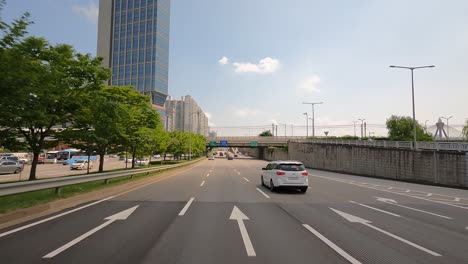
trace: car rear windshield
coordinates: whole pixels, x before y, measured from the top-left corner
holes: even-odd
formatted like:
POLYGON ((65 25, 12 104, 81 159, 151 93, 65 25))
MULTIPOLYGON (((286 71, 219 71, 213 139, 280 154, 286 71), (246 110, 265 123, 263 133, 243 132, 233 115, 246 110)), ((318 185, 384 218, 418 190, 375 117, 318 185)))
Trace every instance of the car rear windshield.
POLYGON ((279 164, 277 168, 278 170, 289 171, 301 171, 305 170, 305 169, 304 165, 300 164, 279 164))

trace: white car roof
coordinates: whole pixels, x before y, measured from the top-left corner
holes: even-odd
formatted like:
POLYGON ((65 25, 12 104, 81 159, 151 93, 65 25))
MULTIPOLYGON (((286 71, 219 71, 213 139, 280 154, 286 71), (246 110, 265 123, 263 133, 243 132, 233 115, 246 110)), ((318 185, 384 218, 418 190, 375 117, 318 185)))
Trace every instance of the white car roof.
POLYGON ((273 161, 269 163, 280 163, 295 164, 300 164, 302 165, 303 163, 298 161, 290 160, 276 160, 278 161, 273 161))

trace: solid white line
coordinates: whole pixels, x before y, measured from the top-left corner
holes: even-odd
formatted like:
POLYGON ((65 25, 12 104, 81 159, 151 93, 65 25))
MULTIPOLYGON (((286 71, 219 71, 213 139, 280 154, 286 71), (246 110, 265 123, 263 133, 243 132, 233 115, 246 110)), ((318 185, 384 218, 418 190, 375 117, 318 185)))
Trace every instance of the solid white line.
POLYGON ((356 201, 349 201, 352 203, 357 204, 364 207, 368 208, 384 213, 394 216, 398 217, 402 217, 400 215, 396 214, 386 211, 373 207, 363 204, 355 202, 356 201))
POLYGON ((449 217, 441 215, 426 211, 410 207, 399 204, 397 204, 390 202, 383 202, 385 203, 397 206, 408 209, 424 213, 436 216, 447 219, 451 219, 453 218, 449 217))
POLYGON ((362 224, 367 226, 373 229, 383 233, 391 237, 401 241, 418 249, 434 256, 442 256, 442 255, 418 245, 412 242, 393 234, 381 229, 366 222, 362 222, 362 224))
POLYGON ((194 200, 194 196, 193 198, 192 196, 183 208, 178 215, 181 216, 183 216, 186 212, 194 200))
POLYGON ((258 188, 255 189, 258 191, 266 197, 266 198, 270 198, 270 196, 269 196, 261 190, 258 188))
POLYGON ((53 251, 42 257, 45 258, 52 258, 57 255, 76 244, 90 236, 101 229, 114 222, 117 219, 113 219, 106 222, 105 222, 97 227, 80 236, 64 245, 53 251))
POLYGON ((113 198, 117 196, 111 196, 104 199, 85 205, 71 210, 48 218, 23 226, 17 228, 0 234, 0 238, 19 231, 35 226, 54 219, 64 216, 69 214, 83 209, 97 204, 102 202, 113 198))
POLYGON ((244 177, 244 180, 248 182, 250 182, 250 180, 244 177))
POLYGON ((200 185, 200 186, 204 186, 205 182, 206 181, 202 181, 200 185))
POLYGON ((249 257, 253 257, 257 255, 256 254, 249 236, 245 226, 243 220, 239 219, 237 220, 241 234, 246 250, 247 254, 249 257))
POLYGON ((354 264, 359 264, 362 262, 360 262, 343 250, 331 241, 325 237, 320 233, 311 227, 307 224, 303 224, 304 227, 313 234, 321 240, 336 252, 351 263, 354 264))

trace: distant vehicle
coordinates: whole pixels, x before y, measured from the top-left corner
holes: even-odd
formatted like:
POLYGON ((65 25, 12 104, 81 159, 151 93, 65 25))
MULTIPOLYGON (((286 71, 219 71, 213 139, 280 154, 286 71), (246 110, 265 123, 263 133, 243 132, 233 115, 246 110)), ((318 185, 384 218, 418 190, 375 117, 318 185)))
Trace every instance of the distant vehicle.
POLYGON ((219 156, 221 156, 222 158, 223 154, 222 151, 221 153, 220 151, 219 156))
POLYGON ((227 156, 228 161, 229 160, 233 160, 233 157, 231 156, 227 156))
POLYGON ((132 163, 133 159, 131 158, 127 158, 126 160, 125 158, 125 163, 132 163))
POLYGON ((45 156, 44 163, 51 163, 55 164, 57 163, 58 155, 59 151, 47 151, 45 156))
POLYGON ((138 159, 135 161, 135 165, 140 166, 145 166, 149 165, 149 160, 147 159, 138 159))
POLYGON ((9 155, 7 156, 2 156, 0 157, 0 161, 13 161, 17 163, 20 163, 20 159, 16 156, 12 155, 11 156, 9 155))
POLYGON ((15 174, 20 173, 23 169, 24 167, 25 166, 17 162, 10 160, 1 160, 0 163, 0 174, 9 174, 13 173, 15 174))
POLYGON ((272 192, 276 191, 280 188, 284 188, 299 189, 303 193, 307 192, 308 186, 308 173, 302 163, 297 161, 273 161, 268 164, 265 168, 262 168, 261 183, 264 186, 268 186, 272 192))
POLYGON ((214 160, 214 156, 210 156, 209 155, 208 160, 214 160))
MULTIPOLYGON (((74 163, 71 164, 70 167, 71 170, 83 170, 88 168, 88 161, 86 160, 75 160, 74 163)), ((92 161, 90 161, 89 166, 90 169, 94 168, 93 167, 93 165, 92 161)))
POLYGON ((154 158, 161 158, 161 155, 159 154, 157 154, 152 157, 154 158))
POLYGON ((68 160, 75 156, 82 156, 86 155, 83 151, 76 149, 64 149, 66 150, 61 150, 57 152, 57 162, 60 163, 64 163, 64 165, 66 164, 68 160))
POLYGON ((238 157, 238 155, 236 154, 234 154, 234 157, 238 157))

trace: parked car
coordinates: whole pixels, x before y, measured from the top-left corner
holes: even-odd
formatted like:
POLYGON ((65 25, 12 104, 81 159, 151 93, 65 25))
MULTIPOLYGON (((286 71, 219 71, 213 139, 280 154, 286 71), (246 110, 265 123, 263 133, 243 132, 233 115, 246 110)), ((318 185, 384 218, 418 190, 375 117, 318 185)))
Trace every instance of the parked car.
POLYGON ((4 160, 13 161, 19 163, 20 163, 20 159, 16 156, 12 155, 5 155, 0 157, 0 161, 6 161, 4 160))
POLYGON ((132 163, 133 159, 131 158, 127 158, 126 160, 125 158, 125 163, 132 163))
POLYGON ((211 156, 211 154, 208 158, 208 160, 214 160, 214 156, 211 156))
POLYGON ((19 173, 23 170, 24 166, 24 165, 14 161, 10 160, 1 160, 0 163, 0 174, 8 174, 15 173, 15 174, 19 173))
POLYGON ((149 165, 149 160, 147 159, 138 159, 135 161, 135 165, 140 166, 145 166, 149 165))
POLYGON ((264 187, 269 187, 272 192, 273 192, 281 188, 285 188, 298 189, 303 193, 307 192, 308 186, 308 173, 302 163, 297 161, 273 161, 268 164, 265 168, 262 168, 261 183, 264 187))
MULTIPOLYGON (((86 160, 76 160, 70 165, 70 169, 73 170, 83 170, 88 168, 88 161, 86 160)), ((91 160, 89 163, 89 168, 91 169, 93 168, 93 164, 91 160)))

